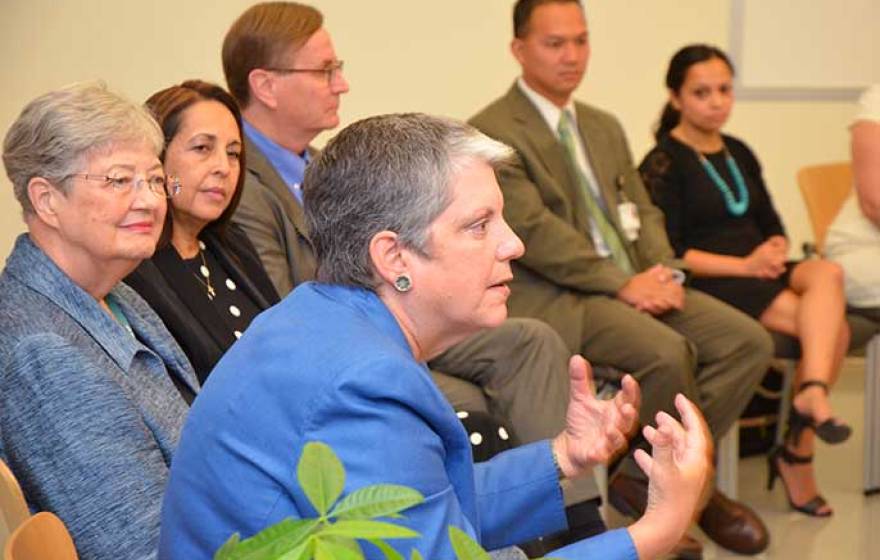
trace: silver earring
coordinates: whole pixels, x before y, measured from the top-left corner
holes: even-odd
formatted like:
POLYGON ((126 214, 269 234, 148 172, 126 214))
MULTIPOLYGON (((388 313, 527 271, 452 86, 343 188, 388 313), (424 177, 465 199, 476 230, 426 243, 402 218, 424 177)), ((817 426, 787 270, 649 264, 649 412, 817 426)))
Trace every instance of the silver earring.
POLYGON ((397 291, 402 293, 407 292, 412 288, 412 282, 410 277, 405 274, 400 274, 394 281, 394 286, 397 291))

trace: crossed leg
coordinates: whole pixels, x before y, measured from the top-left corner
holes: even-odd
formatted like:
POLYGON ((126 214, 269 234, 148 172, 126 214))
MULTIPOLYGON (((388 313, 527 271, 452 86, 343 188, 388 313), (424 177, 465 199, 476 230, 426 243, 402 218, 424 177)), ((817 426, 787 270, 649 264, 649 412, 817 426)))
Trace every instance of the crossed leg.
MULTIPOLYGON (((803 354, 797 370, 796 388, 808 381, 820 381, 830 388, 835 383, 849 344, 850 333, 845 317, 845 301, 842 269, 833 262, 815 260, 799 263, 792 272, 789 288, 780 293, 759 318, 768 329, 799 338, 803 354)), ((780 460, 778 465, 792 501, 796 505, 804 504, 819 494, 811 463, 790 464, 780 460)), ((813 385, 795 393, 793 405, 798 412, 812 416, 818 424, 833 416, 826 392, 819 386, 813 385)), ((803 431, 798 442, 786 441, 788 451, 798 456, 809 457, 813 454, 815 435, 810 431, 803 431)), ((827 504, 816 513, 830 513, 831 509, 827 504)))

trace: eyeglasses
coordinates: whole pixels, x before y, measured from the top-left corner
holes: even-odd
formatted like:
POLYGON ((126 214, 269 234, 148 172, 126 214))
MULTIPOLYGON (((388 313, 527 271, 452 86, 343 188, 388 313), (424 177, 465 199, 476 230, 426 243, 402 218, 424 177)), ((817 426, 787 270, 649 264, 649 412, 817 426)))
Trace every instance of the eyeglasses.
POLYGON ((288 74, 293 73, 324 73, 328 85, 331 84, 336 77, 341 74, 344 65, 344 61, 338 60, 339 61, 332 62, 321 68, 286 68, 274 67, 266 68, 264 69, 272 72, 288 74))
POLYGON ((62 181, 75 177, 87 180, 103 182, 105 188, 120 196, 126 196, 145 185, 154 195, 171 198, 179 193, 181 189, 181 184, 179 178, 172 176, 155 175, 147 178, 139 178, 132 175, 104 175, 80 173, 63 176, 62 181))

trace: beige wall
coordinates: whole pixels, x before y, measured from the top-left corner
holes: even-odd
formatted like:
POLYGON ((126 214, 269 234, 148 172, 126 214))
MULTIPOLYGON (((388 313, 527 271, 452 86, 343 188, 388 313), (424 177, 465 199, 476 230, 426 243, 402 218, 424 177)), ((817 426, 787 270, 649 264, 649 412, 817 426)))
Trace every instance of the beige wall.
MULTIPOLYGON (((219 53, 222 37, 233 18, 252 2, 244 0, 216 0, 211 3, 191 0, 0 0, 0 83, 4 89, 0 102, 0 130, 3 134, 27 101, 46 90, 77 80, 100 78, 136 99, 145 99, 152 91, 193 76, 222 81, 219 53)), ((416 110, 466 118, 508 87, 518 69, 508 53, 511 0, 373 0, 365 3, 348 0, 314 0, 324 14, 353 90, 343 99, 342 124, 370 114, 416 110)), ((578 97, 618 114, 627 130, 637 162, 651 146, 650 128, 665 96, 661 81, 670 55, 685 42, 706 41, 728 46, 729 0, 595 0, 589 3, 593 58, 578 97)), ((762 160, 767 180, 796 247, 810 235, 793 173, 804 164, 847 158, 846 124, 853 110, 849 103, 742 102, 737 106, 728 131, 747 139, 762 160)), ((8 253, 15 235, 24 229, 6 175, 0 179, 0 256, 8 253)))

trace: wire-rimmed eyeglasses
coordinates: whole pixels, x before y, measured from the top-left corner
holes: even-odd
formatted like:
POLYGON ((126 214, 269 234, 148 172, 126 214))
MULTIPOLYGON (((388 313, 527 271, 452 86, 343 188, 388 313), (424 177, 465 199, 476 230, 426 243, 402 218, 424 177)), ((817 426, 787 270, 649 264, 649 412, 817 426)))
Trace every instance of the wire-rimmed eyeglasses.
POLYGON ((338 60, 320 68, 295 68, 273 67, 265 68, 265 70, 278 73, 290 74, 291 73, 324 73, 328 85, 332 83, 335 78, 342 72, 344 64, 342 60, 338 60))
POLYGON ((91 181, 101 181, 106 189, 118 195, 123 196, 130 194, 145 185, 153 194, 167 198, 171 198, 179 193, 181 189, 181 183, 178 177, 174 176, 155 175, 144 178, 140 178, 133 175, 106 175, 82 173, 74 173, 63 177, 62 181, 71 178, 80 178, 91 181))

